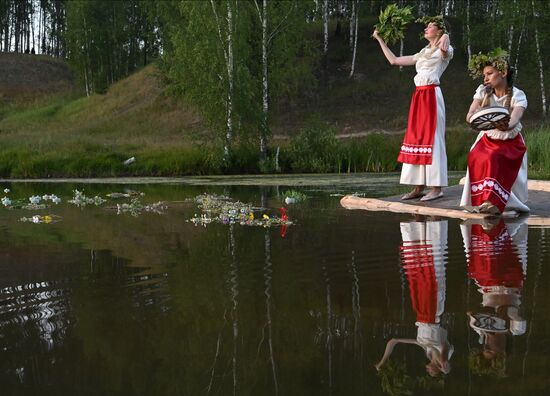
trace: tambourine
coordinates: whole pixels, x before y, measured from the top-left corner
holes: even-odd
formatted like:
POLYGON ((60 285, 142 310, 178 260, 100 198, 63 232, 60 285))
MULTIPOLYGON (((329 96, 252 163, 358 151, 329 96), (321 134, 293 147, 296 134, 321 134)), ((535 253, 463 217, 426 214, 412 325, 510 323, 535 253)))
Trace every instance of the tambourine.
POLYGON ((477 131, 489 130, 497 128, 498 123, 510 120, 510 116, 509 112, 506 107, 496 106, 488 106, 490 107, 485 107, 473 114, 470 119, 470 124, 471 128, 477 131))

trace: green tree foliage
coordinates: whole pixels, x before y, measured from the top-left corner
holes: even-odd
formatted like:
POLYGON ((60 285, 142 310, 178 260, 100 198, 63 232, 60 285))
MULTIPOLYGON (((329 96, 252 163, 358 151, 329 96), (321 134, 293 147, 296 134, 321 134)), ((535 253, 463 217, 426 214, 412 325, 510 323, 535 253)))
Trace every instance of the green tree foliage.
MULTIPOLYGON (((263 76, 261 40, 262 34, 258 12, 253 3, 231 0, 217 1, 181 1, 178 8, 180 23, 169 28, 170 46, 165 52, 164 63, 177 91, 199 106, 208 120, 224 136, 228 127, 228 107, 232 106, 232 123, 235 133, 245 138, 262 129, 262 80, 263 76), (233 24, 228 26, 227 7, 233 7, 233 24), (232 37, 232 60, 228 59, 228 36, 232 37), (228 73, 228 62, 232 62, 233 74, 228 73)), ((268 75, 271 98, 281 98, 296 92, 304 82, 312 82, 311 43, 304 37, 306 29, 306 15, 312 3, 296 0, 269 2, 267 14, 270 25, 268 29, 268 75)))
POLYGON ((68 51, 67 56, 69 61, 75 68, 82 79, 89 93, 102 92, 111 84, 126 76, 137 68, 149 62, 153 57, 158 56, 160 49, 160 40, 156 33, 155 18, 152 18, 155 2, 139 0, 111 1, 107 2, 100 0, 75 0, 67 3, 67 27, 66 34, 68 51))

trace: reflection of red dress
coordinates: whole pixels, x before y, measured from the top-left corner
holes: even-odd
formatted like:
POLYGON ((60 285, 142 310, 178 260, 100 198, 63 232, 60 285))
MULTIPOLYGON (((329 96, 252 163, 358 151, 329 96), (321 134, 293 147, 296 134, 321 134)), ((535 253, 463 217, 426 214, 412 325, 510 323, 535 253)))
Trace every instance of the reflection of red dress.
POLYGON ((404 270, 407 277, 412 305, 417 317, 417 322, 428 323, 435 323, 437 310, 437 283, 435 274, 433 253, 432 252, 432 245, 419 242, 403 242, 401 248, 401 259, 404 270))
POLYGON ((522 266, 517 252, 514 248, 514 244, 502 219, 499 224, 489 231, 483 230, 482 226, 477 224, 472 225, 469 251, 468 270, 470 278, 474 279, 480 287, 503 286, 511 288, 518 288, 522 287, 524 276, 522 266))

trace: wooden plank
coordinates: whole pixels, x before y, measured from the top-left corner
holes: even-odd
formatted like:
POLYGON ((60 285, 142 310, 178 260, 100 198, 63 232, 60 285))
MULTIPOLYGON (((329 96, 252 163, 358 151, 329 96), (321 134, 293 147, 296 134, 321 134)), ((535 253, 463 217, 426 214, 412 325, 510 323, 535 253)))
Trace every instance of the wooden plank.
MULTIPOLYGON (((357 196, 349 195, 342 198, 340 202, 343 207, 349 209, 359 209, 373 211, 387 211, 391 212, 415 214, 427 216, 435 216, 451 218, 481 220, 493 217, 487 214, 471 213, 464 210, 459 206, 460 198, 463 187, 458 185, 444 188, 444 197, 433 201, 423 202, 419 200, 401 201, 400 195, 381 198, 362 198, 357 196)), ((550 182, 544 181, 530 181, 529 187, 533 187, 529 192, 529 201, 527 203, 531 210, 530 214, 521 214, 527 217, 527 225, 535 227, 550 227, 550 182)), ((505 213, 504 218, 512 216, 505 213)))
POLYGON ((550 181, 538 180, 528 180, 528 189, 531 190, 550 192, 550 181))
POLYGON ((400 213, 407 213, 431 216, 438 216, 463 219, 483 219, 492 216, 485 214, 475 213, 471 213, 458 209, 454 209, 440 208, 428 206, 418 206, 413 204, 409 204, 397 202, 385 201, 380 199, 368 198, 362 198, 349 195, 342 198, 340 202, 343 207, 347 209, 362 209, 372 211, 388 211, 400 213))

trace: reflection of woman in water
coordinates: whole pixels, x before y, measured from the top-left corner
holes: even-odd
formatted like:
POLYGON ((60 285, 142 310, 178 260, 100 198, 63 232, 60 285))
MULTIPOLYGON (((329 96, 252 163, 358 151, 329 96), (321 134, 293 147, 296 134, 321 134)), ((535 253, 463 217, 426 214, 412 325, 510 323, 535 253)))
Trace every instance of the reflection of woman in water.
POLYGON ((415 222, 401 223, 401 230, 403 241, 401 248, 401 256, 402 266, 408 281, 412 306, 416 314, 417 339, 409 339, 395 338, 388 341, 383 357, 376 365, 378 371, 387 362, 395 346, 399 343, 418 345, 423 349, 429 361, 426 365, 426 372, 433 377, 449 373, 451 368, 449 360, 454 350, 448 339, 447 330, 441 326, 440 319, 444 309, 445 295, 445 255, 447 240, 447 221, 430 221, 426 222, 415 222))
POLYGON ((505 361, 508 350, 508 338, 512 335, 523 335, 526 330, 526 321, 519 315, 519 310, 527 260, 526 252, 527 234, 527 226, 524 221, 506 226, 502 219, 498 224, 492 227, 484 227, 479 224, 461 225, 467 255, 469 277, 475 281, 482 296, 482 307, 474 312, 468 312, 470 327, 479 334, 479 342, 483 348, 473 350, 470 356, 470 363, 473 370, 479 374, 492 374, 498 376, 505 376, 505 361))

